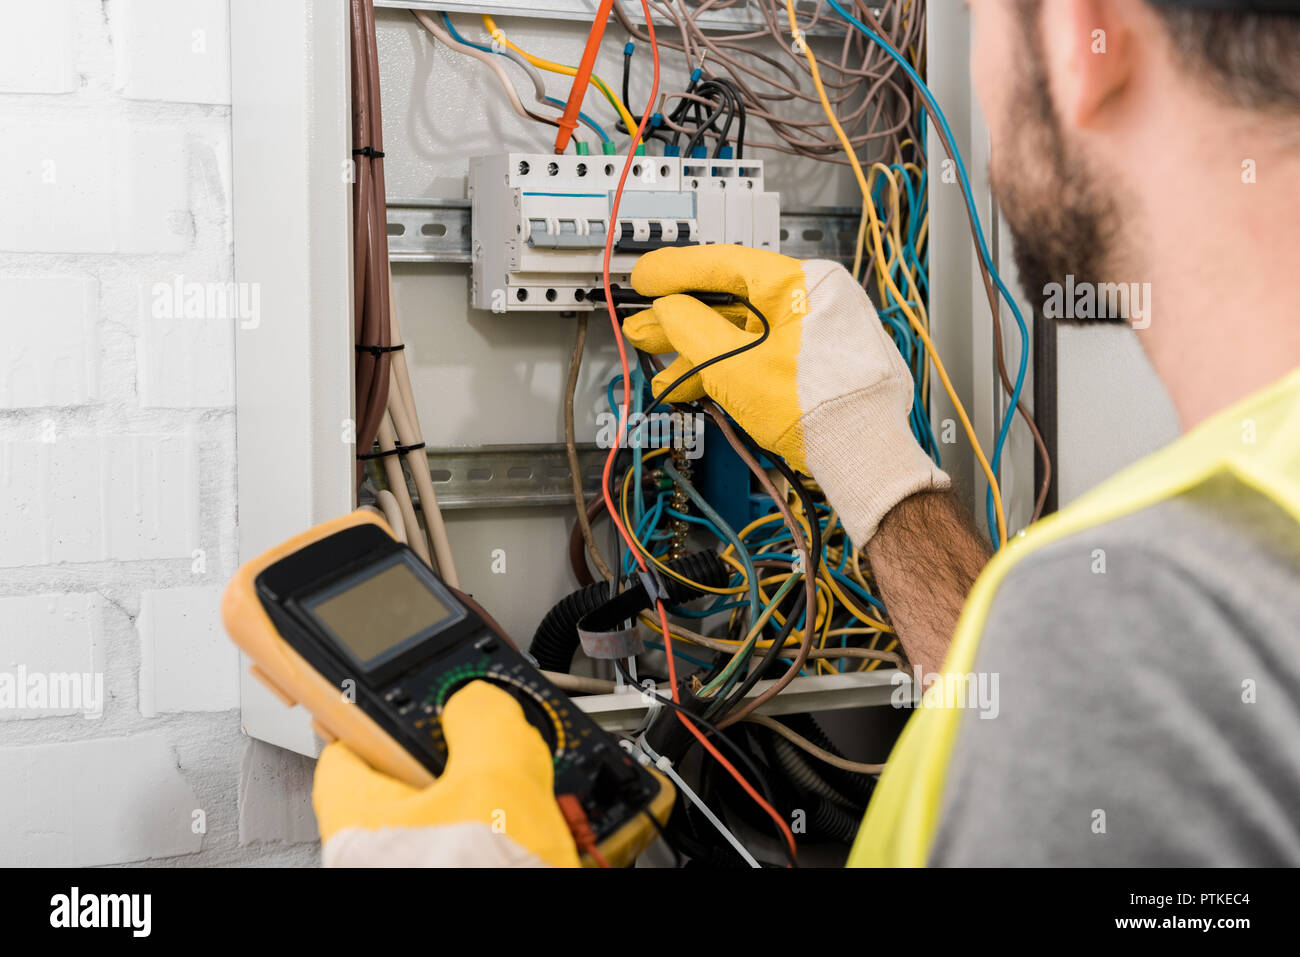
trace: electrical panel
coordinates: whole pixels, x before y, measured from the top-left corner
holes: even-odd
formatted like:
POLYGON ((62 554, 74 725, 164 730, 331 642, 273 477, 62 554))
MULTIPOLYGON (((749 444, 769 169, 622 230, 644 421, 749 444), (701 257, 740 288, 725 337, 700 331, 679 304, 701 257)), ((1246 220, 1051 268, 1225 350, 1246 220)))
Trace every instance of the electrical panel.
POLYGON ((621 199, 616 222, 611 222, 611 204, 627 156, 509 153, 471 159, 469 169, 472 234, 472 306, 500 313, 514 311, 571 311, 595 308, 587 294, 601 283, 603 253, 609 231, 614 231, 610 281, 625 284, 637 257, 660 247, 721 243, 737 244, 780 251, 780 196, 764 189, 762 160, 636 156, 621 199))

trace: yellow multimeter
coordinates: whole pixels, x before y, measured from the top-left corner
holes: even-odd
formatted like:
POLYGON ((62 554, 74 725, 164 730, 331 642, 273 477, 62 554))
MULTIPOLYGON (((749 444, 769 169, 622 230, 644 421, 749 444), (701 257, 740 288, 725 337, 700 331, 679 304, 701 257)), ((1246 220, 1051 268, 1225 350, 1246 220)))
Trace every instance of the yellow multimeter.
POLYGON ((614 867, 630 863, 657 835, 649 815, 665 823, 676 793, 657 772, 635 763, 616 742, 457 597, 411 549, 393 538, 380 517, 357 511, 310 530, 242 566, 227 587, 221 608, 227 632, 253 661, 252 672, 288 705, 301 704, 314 716, 313 727, 322 738, 343 740, 373 767, 416 787, 429 784, 447 760, 439 716, 448 698, 469 681, 485 679, 512 694, 553 755, 556 794, 574 795, 585 811, 603 857, 614 867))

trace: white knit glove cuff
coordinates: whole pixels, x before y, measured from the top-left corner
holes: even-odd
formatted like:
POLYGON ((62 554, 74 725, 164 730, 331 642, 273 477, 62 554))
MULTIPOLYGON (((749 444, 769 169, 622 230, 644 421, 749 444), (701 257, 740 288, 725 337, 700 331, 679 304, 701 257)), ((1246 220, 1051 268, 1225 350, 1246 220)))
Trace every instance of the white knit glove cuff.
POLYGON ((841 266, 824 260, 804 263, 809 312, 803 324, 798 373, 802 428, 808 468, 834 507, 852 542, 860 548, 873 536, 884 516, 905 498, 922 491, 948 488, 951 480, 920 448, 908 423, 915 389, 911 373, 861 286, 841 266))
POLYGON ((896 393, 864 390, 821 405, 803 420, 807 458, 810 468, 855 546, 863 547, 875 533, 884 516, 906 498, 918 492, 948 488, 951 480, 923 451, 905 424, 907 408, 903 407, 901 428, 893 423, 900 408, 896 393))

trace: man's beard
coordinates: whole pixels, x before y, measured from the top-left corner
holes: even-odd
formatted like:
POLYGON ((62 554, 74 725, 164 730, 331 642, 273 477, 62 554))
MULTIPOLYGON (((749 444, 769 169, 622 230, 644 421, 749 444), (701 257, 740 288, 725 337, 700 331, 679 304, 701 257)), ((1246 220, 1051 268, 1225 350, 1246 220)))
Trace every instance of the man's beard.
MULTIPOLYGON (((1114 198, 1091 171, 1067 150, 1050 96, 1041 50, 1035 36, 1027 36, 1019 81, 1012 97, 1016 112, 1006 126, 1012 139, 991 156, 991 184, 1011 235, 1013 252, 1022 287, 1039 315, 1050 284, 1081 286, 1086 283, 1101 286, 1115 259, 1119 219, 1114 198)), ((1107 315, 1091 318, 1056 317, 1070 324, 1123 323, 1128 317, 1107 315)))

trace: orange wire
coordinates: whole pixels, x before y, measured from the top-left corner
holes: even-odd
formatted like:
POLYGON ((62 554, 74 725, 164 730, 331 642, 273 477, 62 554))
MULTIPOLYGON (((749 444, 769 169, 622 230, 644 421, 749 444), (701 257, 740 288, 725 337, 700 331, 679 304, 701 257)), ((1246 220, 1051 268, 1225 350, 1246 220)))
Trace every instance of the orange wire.
MULTIPOLYGON (((746 792, 772 819, 780 829, 790 848, 792 856, 797 857, 797 846, 791 830, 781 815, 764 799, 744 777, 715 747, 701 731, 680 712, 675 711, 676 716, 718 763, 724 767, 746 792)), ((672 637, 663 600, 657 600, 656 604, 664 637, 665 649, 668 660, 669 677, 673 700, 679 703, 679 698, 674 655, 672 648, 672 637)))
MULTIPOLYGON (((573 131, 578 127, 578 116, 595 63, 606 25, 611 13, 613 0, 601 0, 581 59, 576 71, 571 89, 562 116, 558 118, 558 128, 554 150, 556 154, 564 154, 573 131)), ((644 121, 638 129, 638 136, 645 125, 644 121)), ((634 148, 639 139, 634 139, 632 143, 634 148)))
MULTIPOLYGON (((628 546, 642 571, 649 571, 646 563, 614 505, 610 491, 612 469, 628 423, 630 388, 625 388, 619 408, 618 429, 602 472, 602 493, 608 513, 619 534, 628 546)), ((737 782, 777 825, 789 845, 792 856, 797 856, 797 846, 792 831, 783 818, 754 788, 693 723, 681 713, 675 711, 676 718, 689 730, 705 749, 737 782)), ((623 381, 630 382, 629 360, 611 289, 610 271, 614 233, 612 228, 607 231, 602 264, 602 281, 607 309, 618 350, 623 381)), ((653 81, 646 108, 632 142, 639 143, 652 114, 660 79, 659 53, 648 0, 641 0, 653 59, 653 81)), ((656 602, 667 657, 672 698, 675 703, 680 703, 670 627, 662 599, 656 602)), ((635 149, 629 149, 611 205, 610 223, 616 222, 618 209, 635 156, 635 149)))

